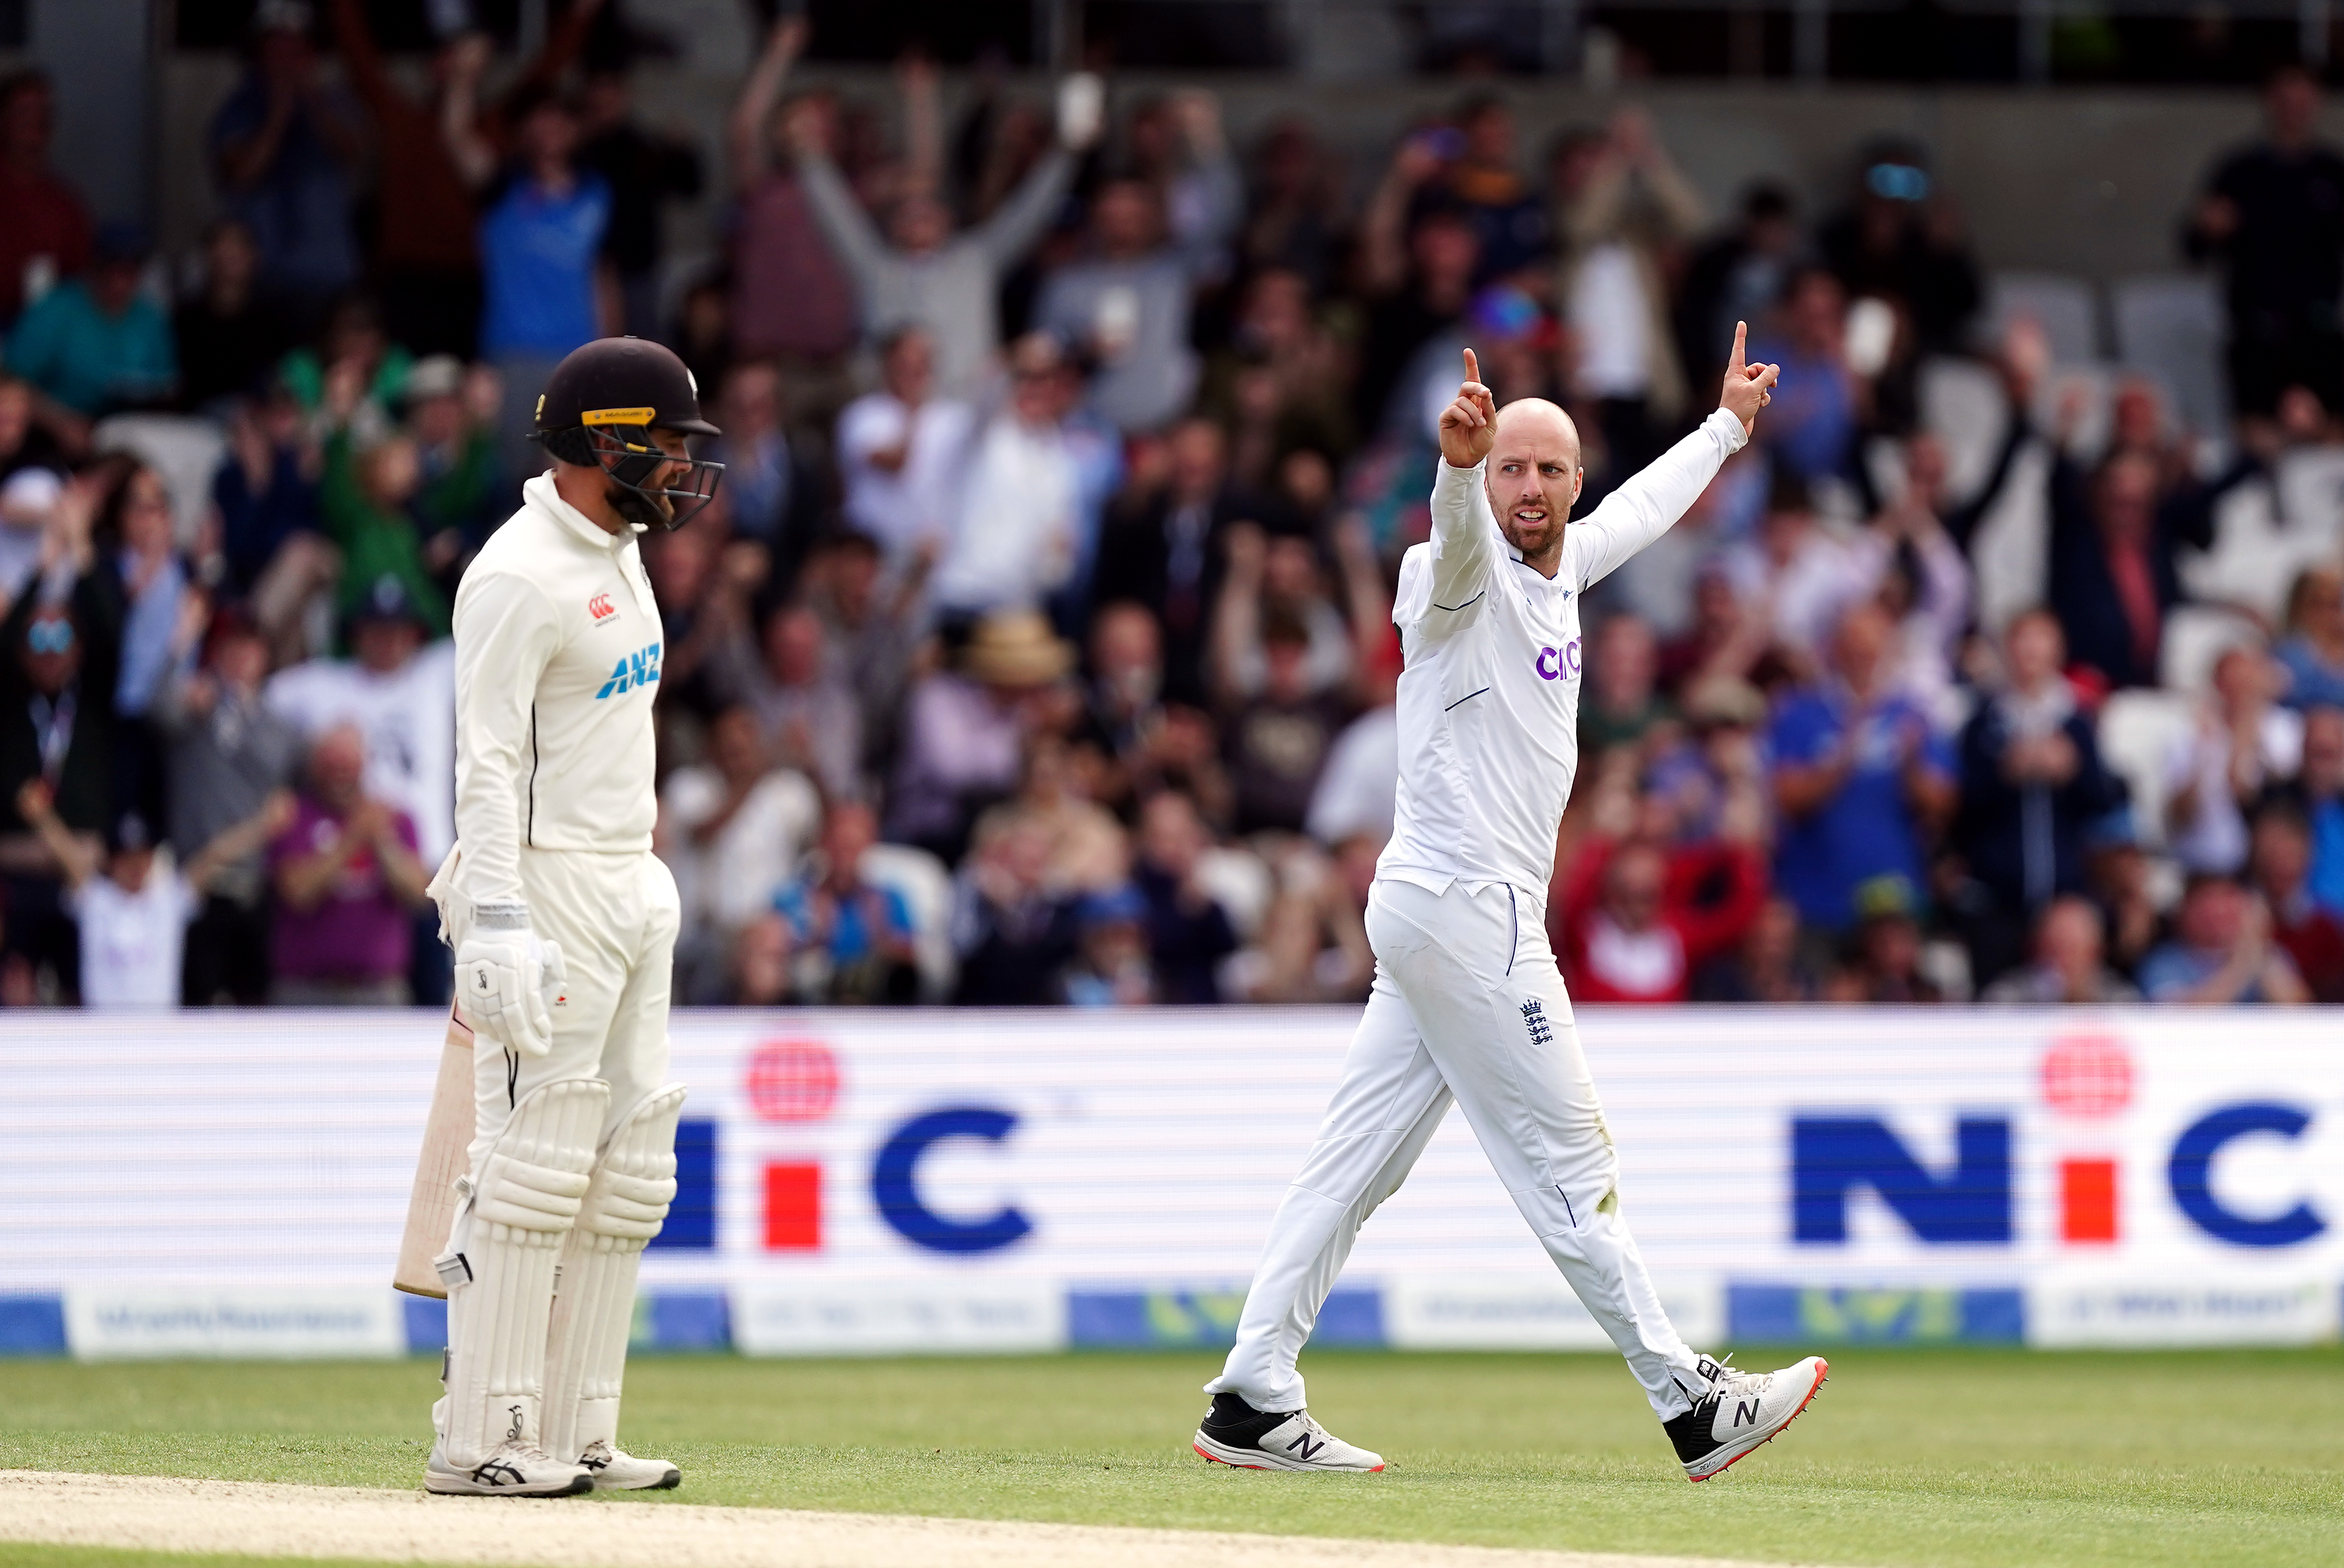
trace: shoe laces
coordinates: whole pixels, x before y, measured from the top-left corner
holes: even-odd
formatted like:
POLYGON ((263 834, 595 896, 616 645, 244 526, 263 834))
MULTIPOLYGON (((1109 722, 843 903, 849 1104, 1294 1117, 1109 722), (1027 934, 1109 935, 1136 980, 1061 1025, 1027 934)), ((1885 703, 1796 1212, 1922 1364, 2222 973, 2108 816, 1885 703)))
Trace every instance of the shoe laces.
POLYGON ((1731 1365, 1732 1351, 1716 1360, 1718 1371, 1712 1387, 1713 1396, 1764 1392, 1771 1382, 1773 1373, 1750 1371, 1731 1365))

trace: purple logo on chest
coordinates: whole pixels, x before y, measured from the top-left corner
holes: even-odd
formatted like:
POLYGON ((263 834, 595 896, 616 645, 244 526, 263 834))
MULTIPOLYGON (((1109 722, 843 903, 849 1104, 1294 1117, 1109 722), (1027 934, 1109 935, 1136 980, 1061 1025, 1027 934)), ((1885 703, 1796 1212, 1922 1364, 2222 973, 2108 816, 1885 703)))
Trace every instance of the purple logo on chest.
POLYGON ((1535 662, 1536 670, 1541 678, 1551 681, 1579 674, 1581 667, 1581 639, 1575 637, 1562 647, 1541 647, 1535 662))

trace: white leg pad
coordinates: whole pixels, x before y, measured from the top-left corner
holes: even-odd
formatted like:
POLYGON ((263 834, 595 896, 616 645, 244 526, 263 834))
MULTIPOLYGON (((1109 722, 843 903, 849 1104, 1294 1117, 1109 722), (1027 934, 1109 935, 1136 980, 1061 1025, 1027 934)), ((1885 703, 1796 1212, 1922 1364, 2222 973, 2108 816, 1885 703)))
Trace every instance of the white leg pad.
POLYGON ((507 1440, 542 1445, 541 1413, 549 1321, 562 1241, 576 1223, 590 1192, 596 1139, 608 1111, 611 1087, 601 1080, 577 1079, 546 1084, 520 1100, 479 1171, 469 1178, 447 1251, 434 1261, 450 1290, 450 1342, 440 1431, 445 1458, 455 1469, 476 1467, 507 1440))
POLYGON ((646 1098, 612 1134, 595 1167, 576 1226, 564 1243, 546 1364, 545 1448, 559 1460, 576 1460, 596 1441, 615 1443, 622 1378, 631 1328, 640 1254, 659 1232, 676 1192, 674 1141, 686 1089, 671 1084, 646 1098))

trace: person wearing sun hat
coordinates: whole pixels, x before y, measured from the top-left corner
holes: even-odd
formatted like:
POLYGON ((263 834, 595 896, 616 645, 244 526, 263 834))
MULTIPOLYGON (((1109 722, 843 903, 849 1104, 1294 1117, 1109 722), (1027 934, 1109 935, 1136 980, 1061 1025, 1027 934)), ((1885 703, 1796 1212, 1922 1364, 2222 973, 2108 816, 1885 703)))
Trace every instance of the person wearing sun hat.
POLYGON ((887 835, 892 841, 916 844, 956 861, 978 805, 1012 790, 1017 783, 1034 698, 1066 677, 1075 663, 1074 649, 1053 632, 1046 617, 1036 610, 1005 610, 978 619, 956 658, 957 669, 937 672, 920 682, 909 695, 887 835))

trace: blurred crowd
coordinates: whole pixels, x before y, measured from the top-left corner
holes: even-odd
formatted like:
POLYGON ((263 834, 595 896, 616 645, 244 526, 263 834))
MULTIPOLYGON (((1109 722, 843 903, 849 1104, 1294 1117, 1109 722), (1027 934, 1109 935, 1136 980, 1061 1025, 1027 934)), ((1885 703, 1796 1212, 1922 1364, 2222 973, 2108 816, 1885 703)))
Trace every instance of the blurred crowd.
POLYGON ((1371 978, 1362 906, 1393 812, 1396 565, 1428 529, 1436 416, 1470 344, 1500 398, 1551 397, 1579 422, 1591 508, 1706 411, 1739 320, 1783 378, 1757 436, 1672 534, 1590 595, 1578 778, 1543 915, 1575 996, 1589 1002, 2344 1001, 2344 553, 2236 544, 2320 486, 2344 531, 2343 158, 2312 138, 2312 79, 2275 77, 2266 137, 2214 167, 2185 244, 2230 288, 2229 424, 2190 430, 2154 379, 2073 376, 2036 319, 1983 317, 1987 283, 1922 146, 1867 144, 1843 201, 1814 213, 1767 183, 1713 212, 1637 108, 1527 148, 1502 97, 1471 96, 1401 134, 1360 179, 1299 117, 1234 145, 1207 92, 1137 96, 1076 76, 1040 102, 986 79, 948 117, 938 72, 907 58, 885 102, 799 83, 805 21, 772 27, 712 148, 644 124, 583 0, 520 63, 460 33, 415 77, 385 66, 356 1, 261 0, 243 75, 209 122, 218 211, 194 254, 159 257, 134 227, 98 223, 48 163, 53 89, 36 74, 0 87, 0 1003, 112 1006, 444 1002, 448 962, 422 888, 453 838, 450 602, 470 556, 515 505, 536 392, 563 353, 614 331, 662 338, 693 368, 727 472, 712 508, 644 549, 662 609, 660 849, 684 899, 676 996, 686 1003, 1129 1005, 1359 1000, 1371 978), (722 215, 722 252, 679 274, 662 211, 708 193, 722 215), (1945 386, 1985 398, 1965 425, 1945 386))

